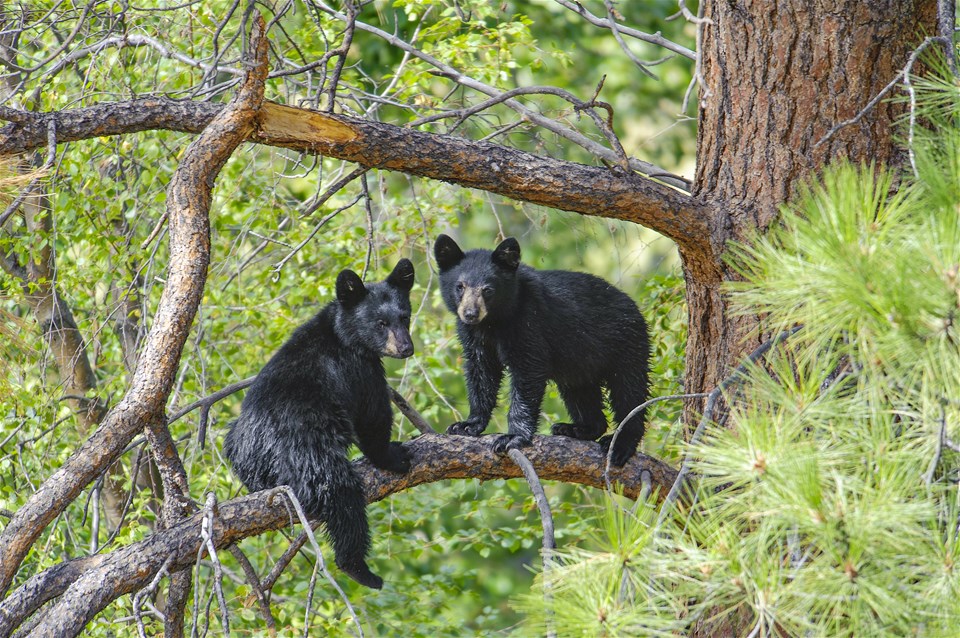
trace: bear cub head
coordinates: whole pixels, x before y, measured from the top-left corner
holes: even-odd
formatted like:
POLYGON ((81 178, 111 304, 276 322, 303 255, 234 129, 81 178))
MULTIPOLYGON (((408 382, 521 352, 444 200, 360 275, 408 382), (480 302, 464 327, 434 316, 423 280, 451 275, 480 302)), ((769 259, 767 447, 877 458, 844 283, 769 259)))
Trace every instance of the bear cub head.
POLYGON ((513 237, 503 240, 493 251, 477 249, 464 252, 453 239, 441 233, 435 242, 434 253, 440 272, 440 286, 445 304, 465 325, 478 325, 485 321, 490 322, 509 315, 516 302, 518 287, 517 275, 520 267, 520 245, 513 237))
POLYGON ((336 282, 336 296, 339 307, 336 319, 336 332, 346 345, 360 349, 378 357, 407 358, 415 352, 409 329, 411 313, 409 294, 414 282, 414 267, 410 260, 405 258, 400 260, 388 278, 382 282, 365 285, 357 274, 351 270, 344 270, 338 276, 336 282))

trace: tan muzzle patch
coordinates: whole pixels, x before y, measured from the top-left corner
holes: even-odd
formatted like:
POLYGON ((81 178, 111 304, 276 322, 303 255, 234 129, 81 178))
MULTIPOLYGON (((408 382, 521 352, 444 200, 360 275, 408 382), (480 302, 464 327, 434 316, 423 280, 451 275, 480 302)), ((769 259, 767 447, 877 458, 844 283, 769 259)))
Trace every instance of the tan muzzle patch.
POLYGON ((481 322, 487 315, 487 311, 481 291, 478 287, 465 287, 458 308, 458 315, 461 320, 468 324, 475 324, 481 322))
POLYGON ((400 353, 395 333, 392 329, 388 333, 387 341, 383 351, 385 355, 393 357, 399 357, 400 353))

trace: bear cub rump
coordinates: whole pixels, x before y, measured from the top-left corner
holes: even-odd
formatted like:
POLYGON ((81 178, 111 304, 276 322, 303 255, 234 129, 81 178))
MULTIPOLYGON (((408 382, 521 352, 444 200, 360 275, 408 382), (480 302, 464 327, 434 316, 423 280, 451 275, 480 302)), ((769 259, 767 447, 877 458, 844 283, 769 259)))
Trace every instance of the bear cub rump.
POLYGON ((243 400, 240 416, 231 423, 223 448, 237 476, 251 492, 288 484, 310 518, 322 520, 333 546, 337 566, 354 580, 368 587, 382 588, 383 580, 369 570, 365 560, 371 544, 365 509, 366 502, 362 484, 346 454, 353 442, 377 468, 402 473, 409 471, 409 456, 400 443, 390 441, 393 415, 381 356, 407 358, 415 351, 409 331, 410 311, 409 294, 414 282, 414 267, 408 259, 401 259, 386 281, 365 286, 357 274, 345 269, 336 279, 336 298, 305 324, 299 327, 262 369, 243 400))
MULTIPOLYGON (((448 427, 449 434, 479 436, 487 427, 496 403, 505 368, 510 370, 511 382, 508 433, 495 442, 497 452, 530 444, 535 432, 547 383, 554 380, 572 421, 553 425, 552 433, 584 440, 595 440, 608 430, 603 408, 604 387, 617 423, 622 422, 633 409, 647 400, 649 344, 645 321, 632 298, 602 279, 586 273, 555 270, 540 271, 520 263, 520 247, 515 238, 507 238, 493 250, 462 250, 452 238, 440 234, 433 248, 440 272, 440 290, 447 308, 457 316, 457 331, 463 350, 463 363, 470 409, 469 418, 448 427)), ((643 410, 628 421, 616 439, 611 461, 621 467, 634 454, 645 431, 643 410)), ((610 437, 603 437, 601 444, 609 447, 610 437)))

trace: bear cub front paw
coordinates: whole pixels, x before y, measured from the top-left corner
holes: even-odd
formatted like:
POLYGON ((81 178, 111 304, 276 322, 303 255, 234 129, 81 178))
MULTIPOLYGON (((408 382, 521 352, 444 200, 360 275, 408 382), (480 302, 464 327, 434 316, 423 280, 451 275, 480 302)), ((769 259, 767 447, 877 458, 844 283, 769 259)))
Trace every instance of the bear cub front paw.
POLYGON ((411 463, 409 451, 399 442, 390 442, 388 461, 383 469, 400 474, 406 474, 410 469, 411 463))
POLYGON ((479 437, 486 428, 487 425, 476 419, 472 419, 468 418, 467 420, 454 423, 448 427, 446 433, 452 435, 458 435, 479 437))
POLYGON ((411 463, 409 451, 399 442, 390 442, 385 454, 380 454, 375 457, 371 457, 368 453, 367 457, 376 468, 400 474, 405 474, 409 471, 411 463))

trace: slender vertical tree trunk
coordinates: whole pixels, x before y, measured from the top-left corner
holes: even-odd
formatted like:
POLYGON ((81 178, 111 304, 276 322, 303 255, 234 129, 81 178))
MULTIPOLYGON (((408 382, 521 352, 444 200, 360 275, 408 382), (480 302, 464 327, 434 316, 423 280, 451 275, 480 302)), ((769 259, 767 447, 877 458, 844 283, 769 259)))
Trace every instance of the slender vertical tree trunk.
MULTIPOLYGON (((729 241, 748 242, 777 219, 778 208, 829 163, 840 159, 900 165, 904 154, 892 135, 896 119, 904 113, 904 105, 881 101, 858 122, 841 129, 821 144, 817 144, 834 126, 857 115, 897 75, 924 36, 937 34, 937 4, 930 0, 842 0, 826 1, 792 0, 774 3, 758 0, 705 0, 705 17, 711 21, 703 26, 697 168, 693 194, 721 210, 711 223, 711 241, 717 260, 682 248, 690 323, 686 368, 687 391, 711 390, 746 354, 769 336, 761 317, 733 317, 721 286, 738 276, 724 259, 729 241)), ((702 403, 690 402, 687 414, 689 424, 702 403)))

